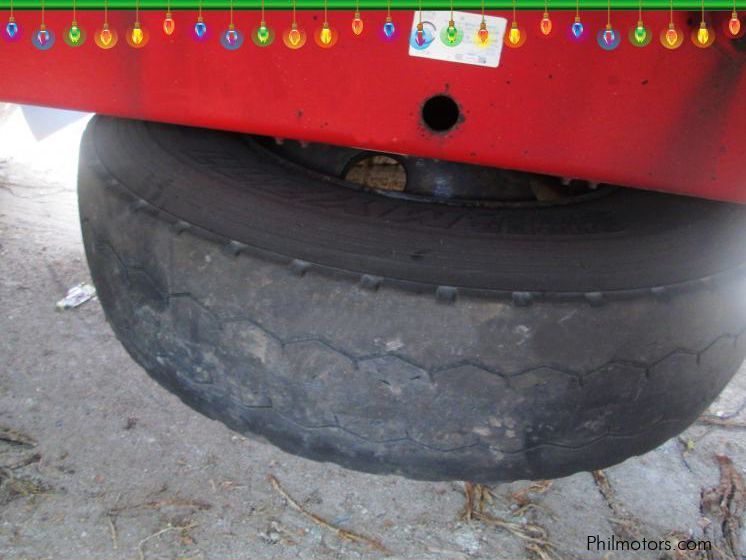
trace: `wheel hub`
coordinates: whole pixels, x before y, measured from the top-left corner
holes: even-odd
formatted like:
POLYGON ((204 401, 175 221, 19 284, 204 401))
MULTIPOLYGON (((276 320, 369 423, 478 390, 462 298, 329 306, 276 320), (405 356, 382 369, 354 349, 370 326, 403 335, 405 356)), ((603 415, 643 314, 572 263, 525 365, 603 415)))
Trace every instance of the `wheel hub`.
POLYGON ((381 194, 437 202, 476 205, 543 205, 566 204, 610 191, 611 187, 598 185, 591 182, 512 170, 396 154, 390 154, 324 144, 260 137, 252 137, 265 149, 286 161, 311 171, 342 180, 346 187, 370 189, 381 194))

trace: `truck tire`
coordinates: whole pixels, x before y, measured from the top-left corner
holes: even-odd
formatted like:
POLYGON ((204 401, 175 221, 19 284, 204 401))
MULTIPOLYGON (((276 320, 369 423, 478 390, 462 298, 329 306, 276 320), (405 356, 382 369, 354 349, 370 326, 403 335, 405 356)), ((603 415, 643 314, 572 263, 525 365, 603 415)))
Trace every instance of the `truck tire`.
POLYGON ((473 207, 418 202, 349 187, 345 182, 285 163, 251 139, 235 134, 100 117, 93 118, 82 141, 79 183, 80 212, 87 259, 106 316, 124 347, 151 376, 195 409, 241 433, 254 434, 293 454, 373 473, 397 473, 415 479, 487 482, 550 478, 608 466, 658 446, 690 425, 727 384, 746 354, 746 297, 743 274, 746 257, 746 211, 735 205, 620 188, 563 205, 473 207))

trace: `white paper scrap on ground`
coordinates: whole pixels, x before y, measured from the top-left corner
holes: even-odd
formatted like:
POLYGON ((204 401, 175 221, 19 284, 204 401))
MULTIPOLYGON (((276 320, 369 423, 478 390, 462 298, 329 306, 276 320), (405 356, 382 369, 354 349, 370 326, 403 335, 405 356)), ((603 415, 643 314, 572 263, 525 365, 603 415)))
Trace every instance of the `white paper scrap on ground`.
POLYGON ((81 283, 69 289, 65 297, 57 302, 56 307, 59 310, 75 308, 90 300, 90 299, 96 295, 96 291, 94 287, 86 283, 81 283))

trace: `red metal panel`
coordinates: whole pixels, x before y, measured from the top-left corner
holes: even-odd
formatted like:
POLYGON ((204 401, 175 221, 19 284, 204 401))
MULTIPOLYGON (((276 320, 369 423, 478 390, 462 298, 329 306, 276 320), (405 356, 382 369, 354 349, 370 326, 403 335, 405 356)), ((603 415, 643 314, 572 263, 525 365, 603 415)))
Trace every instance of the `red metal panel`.
MULTIPOLYGON (((625 34, 637 22, 637 13, 614 13, 614 23, 626 37, 617 51, 607 52, 597 46, 594 36, 576 45, 566 35, 574 13, 553 13, 555 32, 547 40, 539 32, 540 12, 521 12, 518 17, 530 35, 520 49, 504 49, 500 67, 493 69, 409 57, 405 30, 411 25, 412 13, 394 13, 400 31, 398 39, 384 43, 379 32, 385 13, 364 12, 366 30, 361 38, 352 36, 349 12, 330 12, 330 22, 340 30, 340 42, 330 50, 318 49, 309 35, 320 24, 320 13, 299 13, 299 22, 309 33, 308 44, 296 52, 285 47, 279 37, 271 47, 259 49, 248 40, 240 50, 231 53, 220 46, 216 33, 227 26, 227 12, 206 13, 213 35, 207 43, 195 43, 189 31, 197 15, 192 12, 177 12, 177 34, 167 39, 160 30, 162 13, 146 12, 140 18, 153 35, 145 49, 131 49, 121 36, 119 46, 107 52, 95 47, 91 35, 102 19, 100 12, 80 13, 77 20, 89 33, 88 43, 77 49, 67 47, 59 36, 70 21, 70 13, 47 13, 47 23, 58 35, 57 45, 45 52, 34 49, 28 35, 39 19, 39 13, 18 13, 25 35, 23 42, 0 44, 0 99, 168 122, 326 142, 532 171, 742 202, 746 202, 746 44, 726 39, 721 30, 726 13, 712 18, 719 35, 713 47, 699 50, 687 39, 678 51, 665 50, 657 40, 657 32, 667 25, 668 13, 645 13, 646 23, 657 31, 654 43, 644 48, 631 47, 625 34), (420 108, 425 98, 445 91, 460 104, 464 120, 447 134, 434 134, 421 125, 420 108)), ((109 21, 121 34, 134 18, 131 12, 111 12, 109 21)), ((584 13, 586 28, 594 33, 605 25, 605 13, 584 13)), ((288 26, 290 13, 267 13, 268 24, 279 32, 288 26)), ((247 35, 258 20, 258 13, 238 13, 236 23, 247 35)), ((688 30, 699 20, 676 14, 678 24, 688 30)))

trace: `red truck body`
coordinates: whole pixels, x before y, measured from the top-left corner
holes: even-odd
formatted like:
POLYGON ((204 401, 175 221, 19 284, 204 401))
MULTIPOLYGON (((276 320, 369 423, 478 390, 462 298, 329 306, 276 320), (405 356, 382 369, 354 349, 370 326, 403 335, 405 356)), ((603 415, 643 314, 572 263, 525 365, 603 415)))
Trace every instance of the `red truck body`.
MULTIPOLYGON (((319 49, 310 36, 321 23, 321 13, 300 12, 297 20, 309 33, 309 40, 301 50, 289 50, 278 37, 270 47, 258 48, 249 39, 235 52, 222 48, 216 34, 201 44, 191 37, 196 12, 176 12, 176 33, 167 37, 161 30, 163 12, 141 13, 142 25, 151 35, 146 48, 132 49, 122 37, 115 49, 101 50, 91 38, 102 22, 101 12, 79 12, 78 23, 89 32, 88 42, 79 48, 70 48, 59 38, 72 19, 68 12, 47 12, 46 23, 58 36, 56 45, 47 51, 36 50, 29 37, 40 21, 40 12, 16 13, 25 37, 15 43, 0 42, 0 100, 88 111, 119 116, 360 147, 387 152, 412 154, 746 203, 746 39, 730 40, 721 31, 730 14, 709 14, 719 37, 710 49, 695 48, 688 36, 679 50, 663 49, 657 34, 668 25, 668 12, 646 12, 646 22, 656 33, 651 45, 634 49, 625 36, 638 20, 635 12, 613 13, 614 25, 625 34, 620 48, 607 52, 597 45, 594 34, 606 24, 606 13, 583 13, 583 20, 592 37, 576 44, 567 35, 575 13, 553 12, 554 32, 546 38, 539 31, 540 12, 519 12, 518 16, 529 37, 521 48, 504 50, 498 69, 410 57, 407 49, 413 12, 394 12, 394 20, 402 30, 393 41, 383 41, 379 33, 385 12, 364 12, 365 32, 358 38, 350 30, 351 13, 332 11, 328 17, 341 36, 333 49, 319 49), (448 95, 458 104, 462 118, 448 132, 433 132, 422 122, 422 103, 438 93, 448 95)), ((237 12, 235 25, 247 35, 260 19, 257 12, 237 12)), ((110 12, 110 25, 122 35, 133 20, 133 12, 110 12)), ((267 13, 267 24, 279 32, 290 26, 290 12, 267 13)), ((205 19, 215 33, 228 26, 228 12, 207 12, 205 19)), ((686 13, 674 13, 676 23, 689 33, 700 21, 686 13)))

